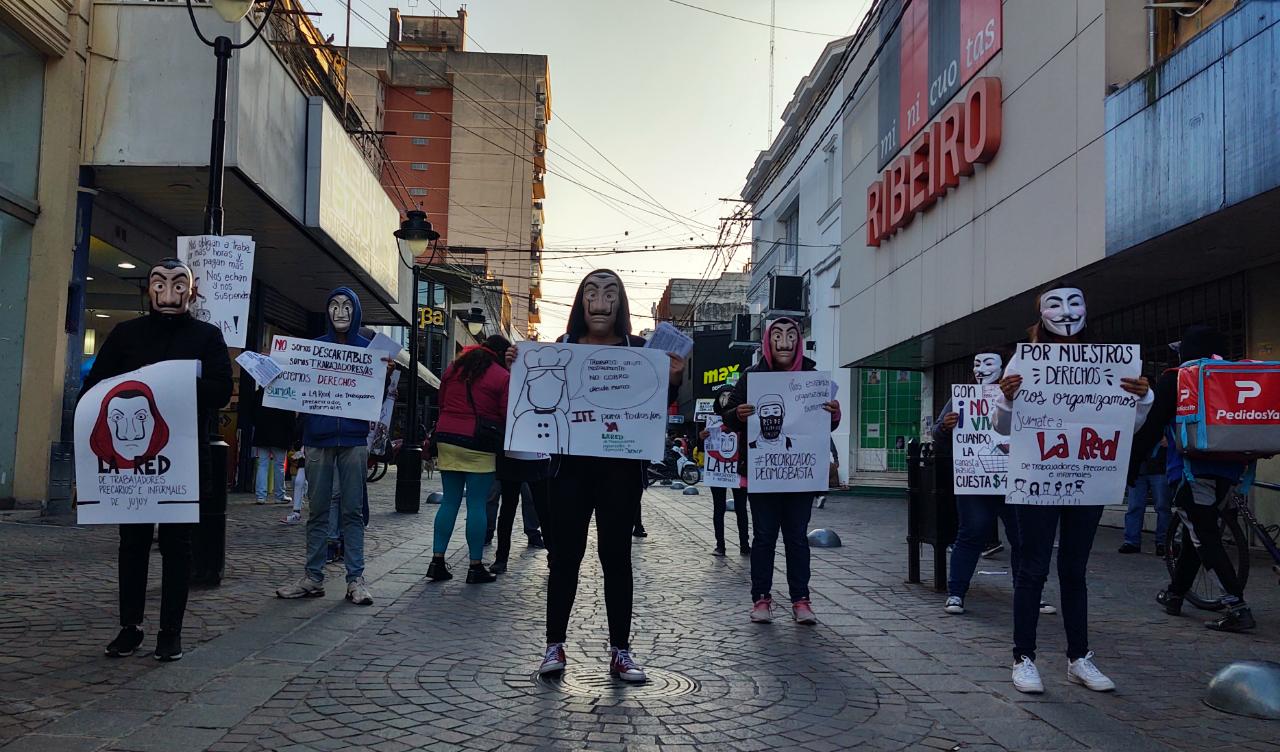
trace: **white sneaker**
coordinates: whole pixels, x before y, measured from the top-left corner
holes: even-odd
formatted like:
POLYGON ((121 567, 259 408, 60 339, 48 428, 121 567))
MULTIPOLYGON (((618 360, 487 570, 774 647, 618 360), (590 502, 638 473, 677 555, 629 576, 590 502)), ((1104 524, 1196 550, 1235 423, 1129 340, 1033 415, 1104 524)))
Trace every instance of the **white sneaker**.
POLYGON ((1115 683, 1099 670, 1091 660, 1094 654, 1091 650, 1086 656, 1068 663, 1067 676, 1068 681, 1086 686, 1090 690, 1102 692, 1115 690, 1115 683))
POLYGON ((301 516, 300 512, 292 511, 281 520, 282 523, 289 525, 297 524, 301 522, 301 516))
POLYGON ((1036 694, 1044 692, 1044 686, 1037 668, 1032 660, 1024 656, 1013 668, 1012 679, 1015 687, 1019 692, 1036 694))
POLYGON ((1057 607, 1044 601, 1041 601, 1039 607, 1039 612, 1044 615, 1051 615, 1057 613, 1057 607))
POLYGON ((354 604, 363 606, 372 605, 373 601, 371 593, 366 584, 365 579, 361 576, 347 584, 346 599, 350 601, 354 604))
POLYGON ((949 596, 945 603, 944 609, 946 613, 956 615, 965 614, 963 598, 956 596, 949 596))
POLYGON ((297 582, 281 588, 276 591, 277 598, 292 599, 316 597, 323 597, 325 593, 323 582, 311 579, 308 575, 303 575, 297 582))

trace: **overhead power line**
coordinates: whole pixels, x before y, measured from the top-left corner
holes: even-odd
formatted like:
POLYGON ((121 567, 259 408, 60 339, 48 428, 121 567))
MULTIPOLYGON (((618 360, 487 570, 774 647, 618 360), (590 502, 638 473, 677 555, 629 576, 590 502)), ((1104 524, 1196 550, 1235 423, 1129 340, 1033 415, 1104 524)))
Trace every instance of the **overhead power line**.
POLYGON ((781 26, 736 16, 711 9, 676 0, 668 0, 675 4, 714 15, 762 27, 816 36, 836 38, 840 35, 781 26))

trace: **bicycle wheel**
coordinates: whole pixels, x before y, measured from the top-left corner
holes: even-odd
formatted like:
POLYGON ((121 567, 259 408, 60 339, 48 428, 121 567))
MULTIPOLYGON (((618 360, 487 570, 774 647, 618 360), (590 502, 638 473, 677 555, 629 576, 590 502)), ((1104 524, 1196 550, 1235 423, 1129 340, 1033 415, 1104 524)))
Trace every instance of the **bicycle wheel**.
MULTIPOLYGON (((1240 525, 1237 513, 1232 509, 1223 514, 1219 522, 1223 545, 1234 567, 1243 589, 1249 573, 1248 539, 1240 525)), ((1185 595, 1185 600, 1200 609, 1219 612, 1223 607, 1222 600, 1225 594, 1215 574, 1202 565, 1198 571, 1191 587, 1185 595)), ((1175 513, 1171 521, 1167 535, 1165 563, 1171 579, 1181 551, 1184 523, 1181 517, 1175 513)))

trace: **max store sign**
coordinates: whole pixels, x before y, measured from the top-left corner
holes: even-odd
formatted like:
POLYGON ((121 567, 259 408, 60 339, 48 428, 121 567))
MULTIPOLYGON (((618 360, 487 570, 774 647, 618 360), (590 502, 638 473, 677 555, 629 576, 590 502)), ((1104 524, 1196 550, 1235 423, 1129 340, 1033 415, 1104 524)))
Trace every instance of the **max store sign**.
POLYGON ((877 247, 895 232, 909 224, 916 214, 926 210, 950 189, 958 186, 960 177, 973 175, 975 165, 990 162, 1000 146, 1002 101, 1000 79, 984 76, 973 81, 964 99, 948 106, 921 132, 920 136, 886 167, 880 178, 869 187, 867 197, 867 245, 877 247))

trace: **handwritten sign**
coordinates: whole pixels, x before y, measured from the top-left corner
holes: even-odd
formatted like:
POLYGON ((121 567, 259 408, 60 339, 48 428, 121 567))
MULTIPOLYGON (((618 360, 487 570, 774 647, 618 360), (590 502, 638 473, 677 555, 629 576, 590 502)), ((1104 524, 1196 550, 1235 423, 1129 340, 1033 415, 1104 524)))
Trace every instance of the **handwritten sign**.
POLYGON ((161 362, 100 382, 82 396, 75 412, 74 429, 78 524, 188 523, 199 522, 199 489, 198 428, 196 408, 196 360, 161 362))
POLYGON ((255 243, 250 236, 203 236, 182 236, 178 238, 177 253, 179 258, 191 266, 198 295, 191 305, 191 313, 196 318, 219 327, 229 348, 245 348, 255 252, 255 243))
POLYGON ((665 435, 670 360, 664 351, 654 349, 568 344, 521 342, 511 370, 505 449, 553 454, 662 460, 665 435))
POLYGON ((1019 344, 1014 358, 1024 383, 1012 406, 1008 503, 1046 505, 1100 505, 1123 500, 1138 399, 1121 389, 1121 378, 1137 378, 1141 372, 1140 348, 1134 345, 1058 344, 1019 344))
POLYGON ((288 411, 379 422, 382 411, 386 370, 382 352, 373 349, 290 337, 276 337, 272 339, 271 355, 283 372, 264 390, 263 405, 288 411))
POLYGON ((739 488, 741 478, 738 474, 739 450, 738 436, 736 432, 725 430, 722 420, 716 416, 712 416, 707 419, 706 429, 709 434, 704 443, 703 483, 710 487, 739 488))
POLYGON ((799 371, 795 372, 757 372, 750 374, 747 386, 749 403, 755 406, 755 412, 748 420, 748 490, 754 493, 826 491, 829 485, 830 441, 830 415, 822 409, 831 394, 829 371, 799 371))
POLYGON ((995 409, 1001 393, 997 385, 960 384, 952 386, 952 409, 958 416, 958 422, 952 432, 954 491, 956 495, 1004 495, 1007 484, 1009 453, 1008 437, 998 432, 995 426, 995 409))

